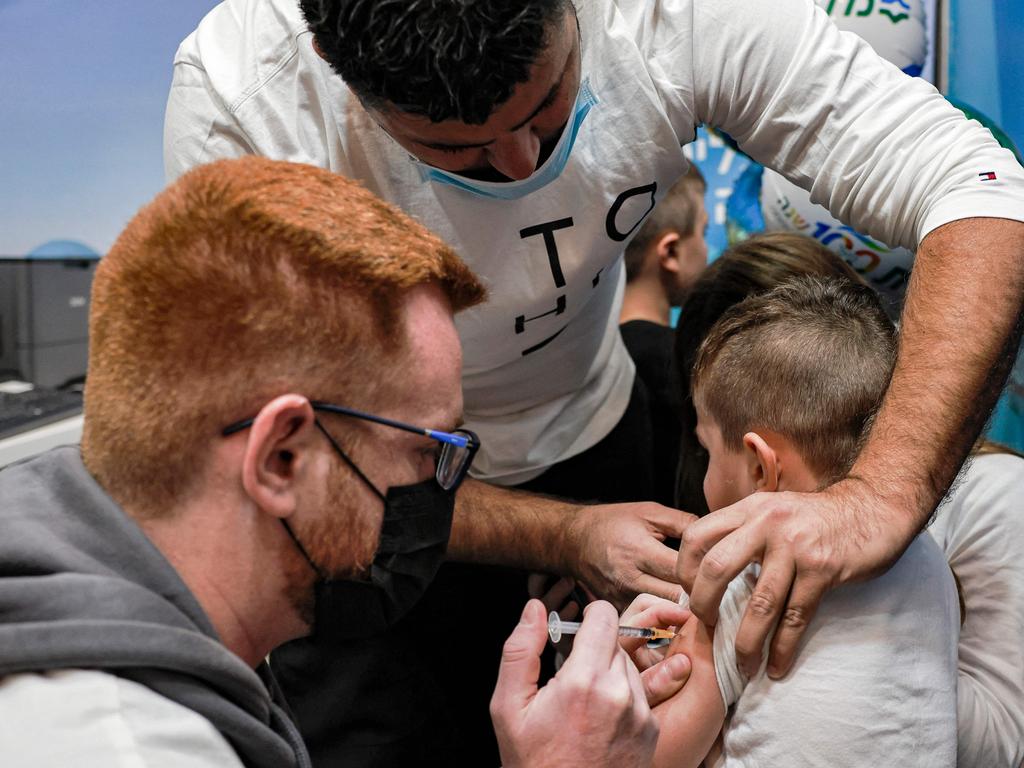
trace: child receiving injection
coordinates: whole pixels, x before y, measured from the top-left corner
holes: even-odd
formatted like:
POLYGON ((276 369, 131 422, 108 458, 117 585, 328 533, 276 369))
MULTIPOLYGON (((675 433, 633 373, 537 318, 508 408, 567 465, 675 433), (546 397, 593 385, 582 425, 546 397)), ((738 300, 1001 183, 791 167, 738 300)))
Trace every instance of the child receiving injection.
MULTIPOLYGON (((932 538, 922 534, 888 572, 871 581, 840 587, 824 598, 804 638, 793 669, 783 680, 769 680, 762 667, 747 674, 737 668, 735 638, 744 610, 758 610, 751 600, 759 566, 752 565, 732 582, 721 605, 717 626, 708 627, 691 617, 668 651, 687 653, 693 666, 690 680, 681 693, 657 709, 661 729, 655 765, 668 767, 699 766, 721 733, 722 739, 709 763, 727 766, 954 766, 956 759, 956 648, 960 616, 952 572, 932 538)), ((698 438, 710 457, 703 488, 711 511, 725 507, 752 493, 815 491, 843 477, 852 464, 889 381, 895 357, 895 332, 872 289, 848 281, 802 278, 741 302, 715 324, 699 351, 692 379, 698 438)))

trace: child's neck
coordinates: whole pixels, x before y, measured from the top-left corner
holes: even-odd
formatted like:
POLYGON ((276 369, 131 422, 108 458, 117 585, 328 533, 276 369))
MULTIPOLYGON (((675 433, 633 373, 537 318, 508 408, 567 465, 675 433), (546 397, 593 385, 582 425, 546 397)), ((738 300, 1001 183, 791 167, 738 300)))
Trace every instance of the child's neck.
POLYGON ((785 491, 807 493, 815 492, 821 489, 826 483, 805 459, 800 449, 788 438, 780 434, 764 431, 761 436, 773 447, 780 463, 780 471, 777 491, 785 491))

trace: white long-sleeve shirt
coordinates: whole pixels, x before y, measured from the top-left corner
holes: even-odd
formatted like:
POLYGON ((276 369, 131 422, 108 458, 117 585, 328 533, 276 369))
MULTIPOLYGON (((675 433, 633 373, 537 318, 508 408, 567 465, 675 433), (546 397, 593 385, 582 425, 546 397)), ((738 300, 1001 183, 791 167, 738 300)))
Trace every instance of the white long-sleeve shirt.
POLYGON ((10 768, 210 768, 242 768, 242 762, 220 732, 204 717, 134 681, 96 670, 69 669, 42 673, 22 673, 0 678, 0 765, 10 768))
POLYGON ((1020 638, 1024 625, 1024 460, 1010 454, 992 454, 973 458, 950 497, 939 508, 928 530, 943 549, 962 586, 966 612, 958 649, 958 766, 962 768, 1016 768, 1024 762, 1024 641, 1020 638))
POLYGON ((621 251, 644 217, 687 167, 681 150, 702 122, 725 129, 753 157, 811 191, 811 198, 848 223, 884 242, 913 248, 929 231, 952 220, 980 215, 1024 220, 1024 172, 987 132, 950 107, 928 83, 906 77, 853 34, 841 33, 811 0, 772 0, 755 4, 742 0, 589 0, 578 7, 583 72, 599 102, 587 115, 565 170, 552 183, 515 201, 489 199, 423 179, 410 158, 367 114, 339 77, 317 56, 295 0, 226 0, 208 15, 177 51, 165 129, 165 164, 169 179, 212 159, 252 154, 318 165, 361 181, 372 191, 414 215, 451 244, 490 287, 490 301, 457 317, 463 347, 466 424, 483 438, 473 474, 505 485, 524 482, 551 465, 593 446, 617 423, 628 403, 635 371, 616 328, 622 285, 621 251))

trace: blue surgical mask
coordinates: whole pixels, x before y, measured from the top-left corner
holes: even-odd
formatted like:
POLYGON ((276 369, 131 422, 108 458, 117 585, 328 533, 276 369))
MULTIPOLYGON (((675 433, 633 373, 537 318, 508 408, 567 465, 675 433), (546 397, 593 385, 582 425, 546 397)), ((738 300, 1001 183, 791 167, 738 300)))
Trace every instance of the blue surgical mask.
POLYGON ((584 79, 579 88, 571 118, 567 123, 555 148, 544 164, 526 179, 506 182, 487 182, 474 180, 442 170, 413 159, 423 180, 452 186, 479 196, 493 199, 514 200, 529 194, 547 185, 561 174, 567 163, 580 128, 591 108, 600 103, 589 87, 589 79, 584 79))

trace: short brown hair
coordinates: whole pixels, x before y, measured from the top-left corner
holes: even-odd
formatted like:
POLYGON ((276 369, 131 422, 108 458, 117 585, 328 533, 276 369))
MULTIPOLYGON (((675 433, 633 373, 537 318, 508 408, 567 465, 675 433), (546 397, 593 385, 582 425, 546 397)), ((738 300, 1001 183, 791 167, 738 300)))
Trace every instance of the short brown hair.
POLYGON ((208 450, 226 423, 249 416, 273 396, 293 390, 324 399, 346 397, 350 403, 382 391, 379 363, 400 352, 405 342, 399 322, 403 294, 431 281, 440 285, 456 311, 481 301, 485 290, 452 250, 431 233, 351 180, 312 166, 249 158, 217 162, 195 169, 165 190, 133 218, 99 265, 93 285, 82 454, 91 472, 117 500, 157 510, 187 493, 200 477, 208 450))
POLYGON ((760 234, 732 246, 704 270, 685 298, 675 336, 675 362, 682 402, 679 467, 677 477, 676 502, 679 507, 697 515, 708 513, 703 491, 703 480, 707 470, 707 456, 695 438, 696 416, 690 394, 691 374, 699 347, 710 329, 726 310, 749 296, 769 290, 794 277, 808 275, 848 279, 858 284, 865 284, 857 273, 836 254, 814 239, 797 233, 774 232, 760 234))
POLYGON ((693 397, 719 425, 725 446, 739 451, 745 432, 764 428, 790 438, 810 467, 826 485, 843 477, 852 466, 868 427, 887 389, 896 357, 896 332, 873 289, 847 281, 804 277, 791 280, 766 293, 750 297, 726 312, 710 331, 699 350, 693 373, 693 397))
POLYGON ((674 231, 684 238, 693 235, 696 230, 697 220, 698 201, 704 194, 706 187, 705 180, 696 166, 691 164, 685 174, 676 181, 665 196, 657 205, 636 235, 626 247, 624 257, 627 283, 636 278, 642 270, 646 251, 652 243, 665 233, 674 231))

